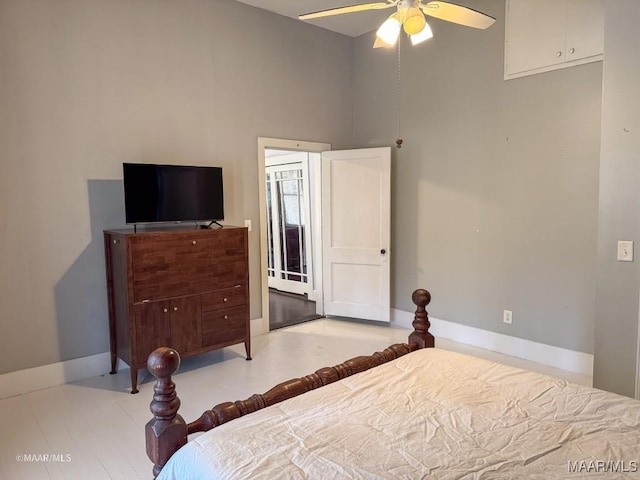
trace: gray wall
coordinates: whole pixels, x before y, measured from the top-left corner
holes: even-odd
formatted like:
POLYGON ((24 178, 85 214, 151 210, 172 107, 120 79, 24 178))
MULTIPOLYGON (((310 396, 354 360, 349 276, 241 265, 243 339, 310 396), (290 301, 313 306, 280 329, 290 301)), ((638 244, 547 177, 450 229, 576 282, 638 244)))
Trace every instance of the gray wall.
MULTIPOLYGON (((486 32, 432 20, 434 38, 416 48, 402 42, 400 53, 400 135, 405 139, 395 162, 393 212, 394 304, 398 309, 412 310, 408 293, 417 287, 426 287, 434 294, 430 314, 434 317, 581 352, 592 353, 595 310, 599 146, 601 115, 602 62, 507 81, 503 81, 504 0, 466 1, 471 6, 498 17, 497 23, 486 32), (513 326, 502 323, 503 309, 513 310, 513 326)), ((354 52, 355 144, 368 146, 393 144, 398 133, 398 59, 395 51, 372 50, 373 35, 358 37, 354 52)))
POLYGON ((640 94, 638 90, 640 75, 640 58, 637 53, 640 37, 638 22, 640 18, 640 3, 635 0, 606 1, 605 38, 605 59, 603 77, 602 143, 600 173, 600 191, 597 308, 594 375, 594 386, 631 396, 635 393, 638 322, 638 294, 640 290, 640 251, 639 247, 640 236, 640 94), (617 240, 633 240, 636 246, 634 263, 616 262, 617 240))
MULTIPOLYGON (((4 0, 0 3, 0 298, 0 373, 108 351, 107 311, 101 229, 123 226, 121 162, 148 162, 217 165, 224 167, 227 224, 242 224, 245 218, 259 226, 257 154, 257 136, 265 136, 331 142, 337 149, 352 146, 352 39, 228 0, 42 0, 38 1, 4 0)), ((250 233, 251 317, 260 318, 259 233, 257 228, 250 233)))

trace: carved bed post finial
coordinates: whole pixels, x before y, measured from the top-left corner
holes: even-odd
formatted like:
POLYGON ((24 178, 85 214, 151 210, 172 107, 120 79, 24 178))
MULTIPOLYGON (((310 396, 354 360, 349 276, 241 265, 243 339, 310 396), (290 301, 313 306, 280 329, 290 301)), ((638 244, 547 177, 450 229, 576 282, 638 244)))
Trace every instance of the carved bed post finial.
POLYGON ((431 295, 427 290, 421 289, 413 291, 412 300, 417 307, 413 323, 414 330, 409 336, 408 340, 410 344, 415 344, 419 348, 434 348, 434 336, 429 332, 430 324, 428 317, 428 313, 425 308, 431 301, 431 295))
POLYGON ((171 376, 176 372, 180 364, 180 357, 177 351, 166 347, 161 347, 152 352, 148 358, 147 365, 150 372, 156 377, 157 381, 154 387, 154 396, 149 408, 154 416, 145 426, 147 455, 154 464, 153 473, 155 479, 170 457, 182 446, 187 443, 187 426, 183 418, 177 414, 180 404, 171 376))

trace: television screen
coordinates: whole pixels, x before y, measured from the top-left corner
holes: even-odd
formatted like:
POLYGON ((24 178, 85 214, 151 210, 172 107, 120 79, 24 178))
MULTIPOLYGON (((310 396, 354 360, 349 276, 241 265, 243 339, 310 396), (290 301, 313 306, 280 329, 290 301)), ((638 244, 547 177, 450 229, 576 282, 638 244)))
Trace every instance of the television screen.
POLYGON ((126 223, 130 224, 143 223, 197 221, 215 221, 224 219, 223 185, 222 167, 213 167, 123 163, 123 171, 126 223))

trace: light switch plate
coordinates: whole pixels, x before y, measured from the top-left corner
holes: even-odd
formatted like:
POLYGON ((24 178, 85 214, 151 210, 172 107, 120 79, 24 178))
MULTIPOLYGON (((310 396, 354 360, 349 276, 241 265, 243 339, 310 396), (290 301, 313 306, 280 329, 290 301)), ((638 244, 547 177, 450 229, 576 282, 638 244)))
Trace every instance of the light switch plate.
POLYGON ((633 262, 633 241, 618 241, 617 250, 617 261, 633 262))

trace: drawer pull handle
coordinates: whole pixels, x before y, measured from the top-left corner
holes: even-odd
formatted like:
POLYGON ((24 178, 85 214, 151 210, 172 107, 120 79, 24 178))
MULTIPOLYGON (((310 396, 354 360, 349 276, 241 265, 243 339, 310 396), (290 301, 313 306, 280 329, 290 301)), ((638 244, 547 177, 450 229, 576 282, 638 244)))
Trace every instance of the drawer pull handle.
POLYGON ((198 242, 194 240, 193 242, 192 240, 192 245, 196 245, 197 243, 198 242))
POLYGON ((223 301, 224 302, 228 302, 228 298, 224 298, 223 301))
POLYGON ((119 240, 115 239, 113 241, 114 244, 118 244, 119 242, 119 240))
POLYGON ((164 308, 164 313, 167 313, 168 312, 168 308, 164 308))
POLYGON ((228 318, 227 314, 226 316, 225 314, 224 319, 227 320, 228 318))
POLYGON ((173 310, 176 311, 178 310, 178 307, 174 307, 173 310))

